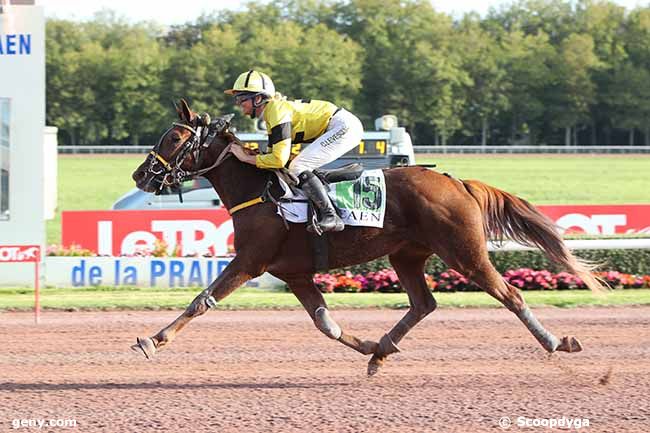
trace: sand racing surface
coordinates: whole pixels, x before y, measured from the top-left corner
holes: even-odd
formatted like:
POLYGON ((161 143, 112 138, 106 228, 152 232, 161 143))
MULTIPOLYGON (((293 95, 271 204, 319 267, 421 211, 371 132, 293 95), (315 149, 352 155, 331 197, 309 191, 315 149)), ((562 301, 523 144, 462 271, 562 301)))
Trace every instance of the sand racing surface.
MULTIPOLYGON (((194 320, 173 343, 149 361, 128 349, 137 336, 150 336, 173 320, 180 312, 45 312, 40 325, 34 325, 32 313, 0 313, 0 431, 141 432, 149 431, 186 432, 418 432, 551 431, 545 426, 521 426, 518 421, 546 423, 564 418, 573 422, 573 428, 553 431, 613 432, 650 432, 650 307, 620 307, 616 308, 534 309, 539 319, 556 335, 572 334, 581 339, 586 351, 548 357, 520 322, 505 309, 438 309, 416 328, 400 344, 402 352, 391 356, 376 377, 366 378, 367 358, 322 335, 313 325, 304 311, 212 311, 194 320), (77 426, 14 429, 19 421, 39 420, 74 420, 77 426), (503 430, 498 424, 502 418, 509 417, 511 425, 503 430)), ((332 313, 346 331, 361 338, 378 340, 406 311, 402 310, 339 310, 332 313)))

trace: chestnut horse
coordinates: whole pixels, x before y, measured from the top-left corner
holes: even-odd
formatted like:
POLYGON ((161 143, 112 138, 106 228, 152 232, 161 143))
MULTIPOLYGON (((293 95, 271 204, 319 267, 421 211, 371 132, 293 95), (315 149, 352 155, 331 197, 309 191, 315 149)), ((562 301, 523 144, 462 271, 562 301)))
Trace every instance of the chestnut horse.
MULTIPOLYGON (((365 355, 372 355, 368 365, 368 375, 375 374, 390 354, 399 351, 398 344, 411 329, 436 308, 436 302, 425 281, 424 270, 426 260, 435 253, 449 266, 476 283, 518 317, 546 351, 578 352, 583 348, 576 338, 566 336, 560 339, 544 328, 527 306, 518 289, 506 282, 490 262, 487 247, 488 238, 510 238, 520 243, 541 249, 549 259, 580 278, 595 292, 602 288, 589 266, 572 255, 564 244, 553 223, 525 200, 477 181, 457 180, 422 167, 414 166, 384 170, 387 192, 387 204, 383 228, 348 227, 342 232, 328 234, 330 267, 337 268, 363 263, 387 255, 408 295, 410 308, 399 322, 377 342, 359 339, 344 332, 329 314, 325 300, 313 282, 314 267, 306 224, 289 224, 288 230, 274 203, 267 201, 232 212, 233 208, 259 197, 271 174, 230 156, 229 146, 240 143, 228 129, 227 121, 212 123, 212 134, 206 140, 207 120, 192 111, 183 99, 177 109, 180 120, 164 133, 159 142, 132 176, 138 188, 151 193, 165 186, 176 186, 184 179, 202 175, 209 180, 227 208, 231 210, 235 236, 236 256, 219 277, 197 296, 179 317, 152 337, 138 338, 134 349, 149 358, 173 340, 178 332, 194 318, 203 314, 247 281, 268 272, 285 282, 304 307, 318 329, 328 336, 365 355)), ((281 193, 275 188, 271 192, 276 199, 281 193)))

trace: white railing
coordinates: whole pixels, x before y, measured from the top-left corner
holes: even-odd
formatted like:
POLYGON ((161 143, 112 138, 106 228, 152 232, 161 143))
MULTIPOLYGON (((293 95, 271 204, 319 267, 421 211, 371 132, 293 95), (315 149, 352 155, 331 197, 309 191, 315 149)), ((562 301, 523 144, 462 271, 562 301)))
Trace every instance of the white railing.
POLYGON ((82 145, 80 146, 58 145, 58 154, 118 154, 128 153, 139 154, 146 154, 152 149, 152 145, 135 146, 127 145, 96 145, 88 146, 82 145))
MULTIPOLYGON (((600 250, 623 249, 650 249, 650 238, 644 239, 613 239, 591 240, 568 240, 564 241, 568 248, 574 250, 592 250, 596 249, 600 250)), ((537 249, 522 245, 511 241, 507 241, 501 246, 491 242, 488 243, 488 251, 512 251, 537 250, 537 249)))
POLYGON ((586 153, 612 153, 619 154, 632 153, 636 154, 641 153, 650 153, 650 146, 631 146, 627 145, 613 146, 574 146, 552 145, 542 145, 538 146, 524 145, 509 146, 507 145, 489 145, 485 146, 475 145, 461 145, 457 146, 449 145, 445 146, 425 145, 415 145, 414 150, 416 154, 423 154, 429 153, 434 154, 457 153, 488 154, 520 154, 559 153, 563 154, 586 153))
MULTIPOLYGON (((638 153, 650 154, 650 146, 629 146, 625 145, 615 146, 563 146, 557 145, 535 146, 515 146, 499 145, 477 146, 471 145, 449 146, 415 145, 414 150, 416 154, 434 154, 457 153, 484 154, 529 154, 552 153, 572 154, 579 153, 598 153, 613 154, 638 153)), ((148 153, 153 145, 134 146, 130 145, 105 145, 79 146, 59 145, 57 151, 61 154, 129 153, 136 153, 141 154, 148 153)))

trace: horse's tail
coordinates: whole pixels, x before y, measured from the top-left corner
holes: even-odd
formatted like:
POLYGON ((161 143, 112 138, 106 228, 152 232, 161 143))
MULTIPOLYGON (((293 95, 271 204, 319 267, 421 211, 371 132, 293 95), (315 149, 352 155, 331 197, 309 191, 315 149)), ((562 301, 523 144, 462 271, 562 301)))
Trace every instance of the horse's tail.
POLYGON ((567 248, 553 221, 538 211, 535 207, 525 200, 513 195, 475 180, 462 181, 466 189, 478 203, 482 209, 484 230, 488 239, 494 239, 501 240, 505 237, 527 246, 538 248, 543 251, 549 259, 580 278, 592 291, 596 292, 604 290, 603 286, 591 271, 597 267, 593 264, 575 257, 567 248))

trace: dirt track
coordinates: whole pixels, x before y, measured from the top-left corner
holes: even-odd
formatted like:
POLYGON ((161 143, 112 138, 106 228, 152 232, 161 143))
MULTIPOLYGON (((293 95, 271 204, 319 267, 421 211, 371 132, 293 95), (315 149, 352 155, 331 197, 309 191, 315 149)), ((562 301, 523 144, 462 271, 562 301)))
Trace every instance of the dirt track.
MULTIPOLYGON (((519 428, 516 417, 541 418, 589 418, 589 425, 578 432, 649 432, 650 424, 650 307, 603 309, 536 309, 539 319, 560 336, 571 332, 583 341, 585 352, 548 358, 514 316, 502 309, 438 309, 402 342, 402 353, 394 355, 376 378, 365 377, 366 358, 318 333, 303 311, 211 312, 192 323, 171 346, 149 362, 127 349, 137 335, 149 335, 173 320, 177 312, 45 313, 38 328, 28 313, 0 313, 0 431, 12 431, 12 419, 75 419, 78 427, 40 430, 93 432, 176 431, 251 431, 306 432, 412 431, 467 432, 500 431, 498 420, 507 415, 514 424, 508 431, 549 431, 542 427, 519 428), (612 371, 608 384, 599 384, 611 366, 612 371)), ((333 312, 343 327, 359 337, 378 339, 405 311, 366 310, 333 312)))

